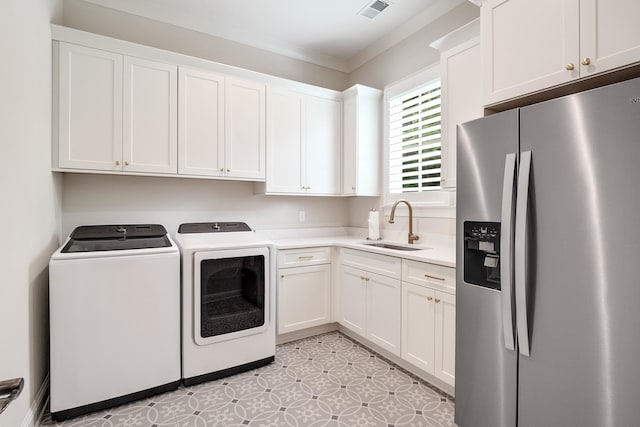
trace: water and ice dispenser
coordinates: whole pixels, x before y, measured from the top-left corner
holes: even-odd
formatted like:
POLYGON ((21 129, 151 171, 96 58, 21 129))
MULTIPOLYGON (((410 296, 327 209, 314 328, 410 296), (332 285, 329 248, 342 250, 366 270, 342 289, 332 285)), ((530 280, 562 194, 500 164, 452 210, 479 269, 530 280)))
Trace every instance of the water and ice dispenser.
POLYGON ((498 290, 501 290, 500 281, 500 222, 486 222, 464 221, 464 281, 467 283, 498 290))

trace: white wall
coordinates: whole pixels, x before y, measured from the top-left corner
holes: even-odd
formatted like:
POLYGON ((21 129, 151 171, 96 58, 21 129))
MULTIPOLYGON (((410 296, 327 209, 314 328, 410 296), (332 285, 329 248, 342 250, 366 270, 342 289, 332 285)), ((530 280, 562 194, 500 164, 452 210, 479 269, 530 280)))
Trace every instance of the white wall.
POLYGON ((79 174, 67 173, 64 177, 63 210, 63 236, 68 235, 77 225, 118 223, 154 222, 163 224, 172 235, 182 222, 218 221, 244 221, 257 230, 301 227, 344 227, 348 221, 348 201, 344 198, 332 197, 278 196, 255 195, 253 183, 247 182, 194 179, 79 174), (306 222, 299 222, 299 210, 305 210, 306 222))
MULTIPOLYGON (((352 72, 349 79, 351 84, 359 83, 382 89, 386 86, 432 65, 439 61, 439 52, 428 45, 434 41, 475 19, 479 16, 479 8, 469 2, 465 2, 445 15, 386 51, 352 72)), ((425 237, 434 234, 455 235, 455 218, 440 218, 438 211, 415 209, 414 231, 421 236, 421 242, 425 242, 425 237)), ((357 197, 349 200, 349 226, 356 227, 367 227, 368 212, 372 207, 384 213, 383 198, 357 197)), ((395 224, 387 224, 388 217, 381 219, 381 231, 384 238, 395 237, 399 229, 406 233, 408 226, 407 218, 401 213, 395 224)))
POLYGON ((337 90, 344 90, 348 83, 348 74, 299 60, 290 58, 235 42, 153 20, 99 6, 78 0, 64 0, 64 14, 63 25, 69 27, 89 32, 197 57, 297 81, 337 90))
POLYGON ((479 17, 479 8, 469 2, 465 2, 451 11, 382 53, 350 73, 349 78, 349 86, 357 83, 382 89, 387 85, 403 78, 429 66, 439 61, 439 52, 428 45, 434 41, 456 29, 479 17))
POLYGON ((50 24, 52 15, 58 23, 61 18, 61 0, 3 0, 0 10, 0 50, 3 60, 0 69, 0 115, 2 122, 0 129, 0 159, 4 160, 0 173, 0 216, 5 244, 0 248, 0 269, 2 276, 0 283, 0 380, 24 376, 25 387, 21 395, 0 417, 0 426, 18 426, 37 414, 31 413, 31 406, 48 371, 48 263, 50 255, 57 248, 60 213, 60 180, 50 172, 51 158, 51 45, 50 24))

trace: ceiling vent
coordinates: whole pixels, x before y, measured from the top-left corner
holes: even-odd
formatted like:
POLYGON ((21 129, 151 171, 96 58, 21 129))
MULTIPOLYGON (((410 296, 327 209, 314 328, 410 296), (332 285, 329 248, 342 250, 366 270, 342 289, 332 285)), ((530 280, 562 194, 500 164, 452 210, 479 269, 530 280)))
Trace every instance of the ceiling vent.
POLYGON ((366 6, 362 11, 361 9, 360 15, 364 16, 371 19, 375 17, 388 7, 389 3, 380 0, 376 0, 366 6))

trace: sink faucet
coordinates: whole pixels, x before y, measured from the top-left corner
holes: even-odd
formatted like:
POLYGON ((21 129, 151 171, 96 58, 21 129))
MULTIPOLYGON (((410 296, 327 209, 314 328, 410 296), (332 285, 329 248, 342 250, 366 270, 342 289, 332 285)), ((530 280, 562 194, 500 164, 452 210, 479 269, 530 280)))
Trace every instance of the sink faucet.
POLYGON ((403 199, 399 199, 393 204, 388 222, 393 225, 394 221, 395 210, 398 204, 402 202, 406 204, 408 208, 409 215, 408 220, 409 225, 408 238, 408 243, 412 245, 414 241, 419 240, 419 236, 414 234, 412 229, 413 213, 411 204, 407 200, 403 199))

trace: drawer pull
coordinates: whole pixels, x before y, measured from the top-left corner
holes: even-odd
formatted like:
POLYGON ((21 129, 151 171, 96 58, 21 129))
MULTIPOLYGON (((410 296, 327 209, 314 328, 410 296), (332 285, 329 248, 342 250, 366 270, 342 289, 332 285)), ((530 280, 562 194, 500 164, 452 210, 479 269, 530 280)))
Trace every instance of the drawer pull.
POLYGON ((429 297, 431 296, 427 297, 428 302, 429 301, 432 301, 433 299, 433 297, 429 297))
POLYGON ((447 280, 443 277, 441 277, 425 274, 425 278, 430 279, 438 280, 440 281, 444 281, 447 280))
POLYGON ((435 303, 439 303, 442 301, 440 299, 436 298, 435 301, 435 303))
POLYGON ((366 277, 362 276, 359 278, 362 280, 366 280, 366 277))
POLYGON ((299 261, 310 260, 314 258, 314 256, 312 255, 310 256, 300 256, 297 258, 299 261))

